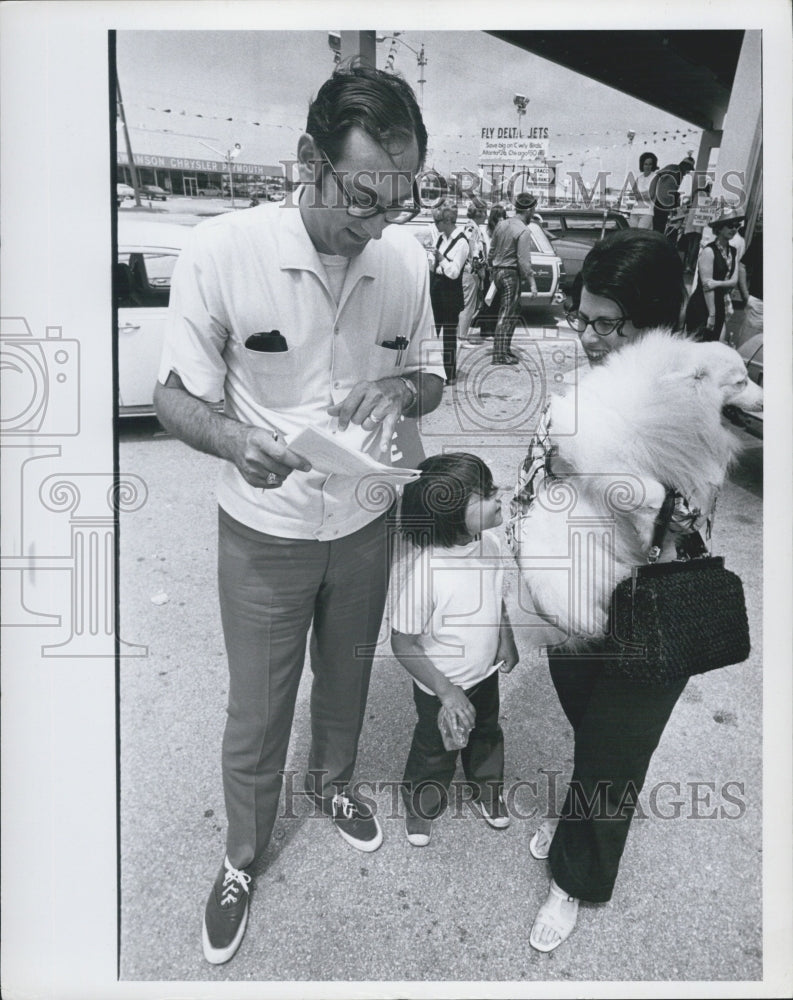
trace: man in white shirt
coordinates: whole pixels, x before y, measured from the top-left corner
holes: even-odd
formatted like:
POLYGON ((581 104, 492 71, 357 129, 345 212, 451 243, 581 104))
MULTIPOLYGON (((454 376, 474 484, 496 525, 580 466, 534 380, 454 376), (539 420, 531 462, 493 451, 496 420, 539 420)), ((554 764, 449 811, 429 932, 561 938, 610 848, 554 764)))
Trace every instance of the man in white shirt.
POLYGON ((426 154, 427 136, 414 95, 401 78, 365 67, 340 67, 317 93, 296 151, 301 188, 295 201, 224 215, 197 227, 174 272, 167 332, 154 404, 165 428, 195 448, 224 459, 219 488, 219 594, 229 668, 228 710, 222 757, 227 820, 226 855, 205 907, 203 953, 213 965, 230 960, 239 946, 246 927, 253 864, 267 846, 276 816, 296 696, 311 626, 312 734, 306 790, 347 842, 364 852, 377 849, 383 837, 375 816, 350 790, 388 578, 387 525, 383 505, 356 481, 318 472, 285 445, 294 433, 311 425, 335 432, 345 444, 387 462, 397 420, 435 409, 442 394, 442 369, 421 363, 433 333, 425 253, 400 225, 419 212, 416 178, 426 154), (209 405, 224 398, 223 414, 209 405))
POLYGON ((444 204, 433 210, 433 217, 438 234, 433 250, 431 286, 431 297, 436 331, 443 343, 443 362, 446 375, 446 386, 456 385, 457 331, 459 317, 464 307, 463 269, 470 252, 469 244, 462 229, 457 226, 457 207, 450 204, 444 204))

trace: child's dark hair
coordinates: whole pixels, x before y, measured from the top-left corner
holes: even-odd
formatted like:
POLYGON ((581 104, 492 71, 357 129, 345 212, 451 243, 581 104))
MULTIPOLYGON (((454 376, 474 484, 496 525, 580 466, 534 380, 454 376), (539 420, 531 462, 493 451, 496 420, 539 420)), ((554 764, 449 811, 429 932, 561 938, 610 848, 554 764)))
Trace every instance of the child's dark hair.
POLYGON ((400 525, 403 534, 418 547, 425 547, 431 544, 446 548, 467 540, 468 534, 465 525, 466 508, 472 495, 485 496, 491 493, 494 485, 491 471, 481 459, 470 453, 449 453, 429 457, 417 466, 422 474, 419 479, 409 483, 404 487, 401 504, 400 525))

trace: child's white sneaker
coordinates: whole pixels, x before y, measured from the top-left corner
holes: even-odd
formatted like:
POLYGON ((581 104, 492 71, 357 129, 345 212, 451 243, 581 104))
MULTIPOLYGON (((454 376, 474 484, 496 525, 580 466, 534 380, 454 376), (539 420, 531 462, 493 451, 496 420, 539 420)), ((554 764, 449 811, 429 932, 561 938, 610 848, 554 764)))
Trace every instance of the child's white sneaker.
POLYGON ((413 846, 420 847, 426 846, 430 843, 432 828, 432 821, 428 819, 415 815, 408 811, 405 818, 405 829, 408 842, 413 846))

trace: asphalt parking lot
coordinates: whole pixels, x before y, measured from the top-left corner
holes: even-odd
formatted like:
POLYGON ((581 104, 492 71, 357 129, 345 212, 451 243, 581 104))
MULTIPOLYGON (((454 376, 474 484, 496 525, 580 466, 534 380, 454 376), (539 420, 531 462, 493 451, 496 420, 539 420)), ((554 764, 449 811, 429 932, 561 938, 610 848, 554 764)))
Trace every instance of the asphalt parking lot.
MULTIPOLYGON (((543 956, 528 947, 529 926, 547 891, 547 865, 530 858, 527 845, 540 816, 552 807, 572 766, 572 738, 547 675, 545 658, 515 613, 521 662, 502 682, 502 719, 506 740, 506 789, 512 791, 513 823, 495 832, 462 804, 439 821, 429 848, 409 846, 388 783, 400 780, 414 721, 409 678, 390 653, 384 629, 376 661, 356 778, 372 782, 386 841, 374 855, 358 854, 299 799, 277 822, 271 846, 258 868, 246 938, 237 956, 225 966, 211 967, 202 958, 200 936, 203 904, 223 854, 225 822, 220 770, 227 678, 215 590, 217 462, 159 432, 153 420, 121 427, 120 471, 141 476, 149 487, 146 506, 121 518, 121 636, 145 647, 145 655, 122 658, 120 688, 121 980, 262 982, 271 990, 280 982, 403 983, 385 994, 407 996, 417 983, 453 982, 463 996, 518 995, 527 983, 755 981, 762 977, 762 614, 762 445, 744 434, 746 449, 723 491, 714 538, 745 585, 754 642, 748 662, 691 679, 653 759, 612 902, 582 906, 575 934, 558 951, 543 956)), ((485 346, 461 352, 459 382, 421 427, 427 454, 452 444, 483 456, 502 485, 512 484, 531 427, 530 370, 541 369, 549 379, 576 377, 571 341, 558 341, 552 316, 531 317, 532 326, 515 337, 523 363, 514 369, 490 367, 485 346)), ((309 744, 308 669, 299 692, 287 767, 300 779, 309 744)), ((373 985, 356 990, 366 997, 382 989, 373 985)))

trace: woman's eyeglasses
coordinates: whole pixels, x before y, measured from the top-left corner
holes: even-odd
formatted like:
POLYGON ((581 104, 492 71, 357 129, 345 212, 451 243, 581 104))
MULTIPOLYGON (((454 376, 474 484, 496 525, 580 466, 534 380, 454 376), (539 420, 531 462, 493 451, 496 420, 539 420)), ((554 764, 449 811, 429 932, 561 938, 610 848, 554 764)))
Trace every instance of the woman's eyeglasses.
POLYGON ((629 321, 629 317, 614 318, 610 317, 598 317, 591 319, 584 314, 577 310, 571 310, 566 313, 567 322, 573 330, 579 334, 583 334, 589 325, 598 337, 606 337, 616 332, 618 336, 622 336, 622 330, 625 323, 629 321))
MULTIPOLYGON (((324 152, 319 151, 332 173, 343 199, 343 203, 349 216, 364 219, 382 215, 387 223, 400 225, 412 220, 420 211, 420 197, 417 183, 414 177, 412 184, 412 203, 384 208, 375 203, 364 205, 357 202, 350 196, 333 164, 324 152)), ((368 196, 369 201, 374 199, 374 194, 367 189, 364 193, 368 196)))

